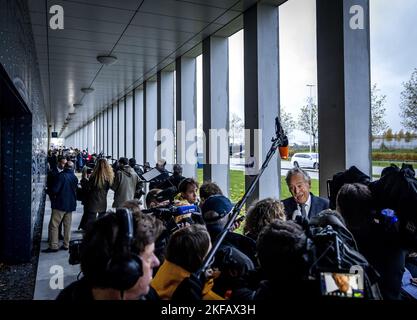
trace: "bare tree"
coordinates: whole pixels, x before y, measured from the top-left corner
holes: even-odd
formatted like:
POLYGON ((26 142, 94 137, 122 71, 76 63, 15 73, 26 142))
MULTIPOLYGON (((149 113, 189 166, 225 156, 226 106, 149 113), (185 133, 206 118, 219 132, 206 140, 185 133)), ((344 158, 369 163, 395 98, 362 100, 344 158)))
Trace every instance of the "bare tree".
POLYGON ((241 136, 244 128, 244 124, 242 119, 235 113, 232 113, 231 116, 229 124, 230 126, 230 135, 232 139, 232 145, 236 144, 235 143, 235 139, 239 139, 241 136))
POLYGON ((318 109, 316 104, 312 104, 311 107, 311 111, 309 105, 304 106, 301 108, 301 112, 299 116, 298 123, 298 125, 299 129, 310 135, 311 133, 313 140, 313 150, 315 153, 316 149, 316 140, 318 136, 318 109))
POLYGON ((281 124, 286 135, 290 135, 295 128, 296 126, 295 120, 294 122, 292 115, 288 112, 285 111, 284 108, 281 108, 280 113, 280 118, 281 124))
POLYGON ((372 135, 374 136, 382 134, 388 127, 387 123, 384 119, 386 110, 385 105, 386 99, 386 95, 379 95, 380 88, 378 89, 376 84, 374 84, 371 89, 371 123, 372 135))
POLYGON ((404 89, 401 93, 401 101, 400 105, 401 111, 400 115, 402 119, 402 124, 405 128, 413 131, 417 131, 417 69, 414 70, 409 81, 403 84, 404 89))

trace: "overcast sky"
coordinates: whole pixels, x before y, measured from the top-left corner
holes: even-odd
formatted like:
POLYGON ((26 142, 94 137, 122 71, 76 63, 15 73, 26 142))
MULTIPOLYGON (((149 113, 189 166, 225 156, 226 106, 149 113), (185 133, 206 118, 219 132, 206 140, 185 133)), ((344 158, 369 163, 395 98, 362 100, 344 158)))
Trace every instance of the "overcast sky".
MULTIPOLYGON (((381 93, 386 95, 386 120, 389 126, 395 131, 402 129, 401 120, 399 116, 400 94, 403 88, 402 83, 409 80, 412 72, 417 66, 417 0, 400 0, 396 1, 382 0, 370 0, 371 79, 372 84, 376 83, 381 93)), ((299 106, 305 104, 309 91, 306 83, 317 84, 316 43, 315 1, 309 0, 290 0, 280 7, 280 48, 281 106, 298 117, 299 106)), ((317 101, 315 92, 313 100, 317 101)))
MULTIPOLYGON (((386 120, 389 126, 395 131, 399 131, 402 127, 399 115, 400 94, 403 88, 402 83, 409 80, 412 72, 417 66, 417 0, 370 0, 370 16, 371 64, 371 83, 377 83, 380 93, 386 95, 386 120)), ((300 107, 305 104, 309 95, 307 84, 317 84, 316 39, 315 0, 290 0, 280 6, 279 10, 280 30, 280 64, 281 108, 293 115, 295 120, 298 118, 300 107)), ((230 111, 236 113, 242 118, 244 101, 243 88, 243 31, 241 31, 229 38, 229 79, 230 111)), ((296 131, 297 140, 308 141, 308 136, 296 131)), ((316 91, 317 87, 313 89, 313 100, 317 102, 316 91)), ((197 98, 201 107, 201 93, 197 98)), ((201 112, 199 112, 199 123, 201 123, 201 112)), ((198 66, 198 74, 202 68, 198 66)))
POLYGON ((400 116, 400 94, 403 89, 402 83, 409 80, 412 72, 417 66, 417 0, 399 0, 395 1, 381 0, 370 0, 371 44, 371 82, 377 84, 383 94, 387 95, 387 121, 389 125, 395 132, 402 128, 400 116))

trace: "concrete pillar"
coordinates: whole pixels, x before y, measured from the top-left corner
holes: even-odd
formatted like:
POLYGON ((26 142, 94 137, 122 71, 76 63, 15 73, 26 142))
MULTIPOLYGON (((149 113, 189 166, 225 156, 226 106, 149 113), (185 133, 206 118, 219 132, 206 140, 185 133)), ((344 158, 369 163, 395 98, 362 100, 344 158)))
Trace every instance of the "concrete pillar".
POLYGON ((138 164, 144 164, 144 93, 142 89, 137 88, 135 89, 134 110, 134 134, 135 138, 134 145, 135 145, 134 150, 134 156, 138 164))
POLYGON ((157 92, 158 96, 157 105, 157 129, 159 133, 157 145, 158 147, 158 158, 163 159, 167 161, 166 170, 171 171, 175 161, 174 146, 174 79, 174 72, 170 71, 164 72, 159 71, 157 74, 157 92))
POLYGON ((97 136, 98 126, 98 116, 96 116, 93 121, 94 123, 94 135, 93 139, 94 143, 94 145, 98 150, 98 140, 97 136))
POLYGON ((107 151, 106 155, 112 155, 112 134, 113 130, 112 111, 112 107, 110 106, 107 110, 107 129, 108 127, 107 134, 107 145, 108 151, 107 151))
POLYGON ((320 170, 319 174, 320 184, 320 195, 327 196, 327 188, 326 181, 336 173, 355 165, 366 174, 371 175, 371 120, 370 97, 370 60, 369 27, 369 0, 363 0, 337 0, 333 1, 317 0, 316 8, 317 20, 318 115, 320 170))
POLYGON ((145 135, 145 161, 149 162, 151 166, 155 165, 157 160, 156 147, 157 117, 157 85, 156 81, 146 81, 145 84, 145 135))
POLYGON ((87 132, 87 146, 90 153, 94 152, 94 150, 92 148, 93 144, 94 134, 92 124, 92 122, 91 122, 86 125, 87 132))
MULTIPOLYGON (((101 145, 101 135, 103 131, 102 126, 102 124, 101 120, 102 114, 100 113, 97 118, 97 119, 96 123, 98 128, 97 133, 98 133, 97 140, 97 150, 100 150, 101 150, 102 146, 101 145)), ((89 148, 91 147, 88 147, 88 151, 89 149, 90 153, 94 151, 89 148)), ((97 151, 99 152, 101 151, 97 151)))
POLYGON ((210 180, 217 183, 225 195, 229 196, 229 139, 228 135, 229 127, 229 113, 228 66, 228 39, 220 37, 207 37, 203 42, 203 129, 205 137, 203 175, 204 181, 210 180))
POLYGON ((118 110, 118 106, 116 102, 112 107, 113 128, 112 137, 112 155, 114 159, 118 159, 118 116, 117 112, 118 110))
POLYGON ((119 150, 118 154, 118 158, 123 157, 125 157, 125 98, 123 98, 118 101, 118 150, 119 150))
POLYGON ((196 155, 197 149, 196 128, 197 124, 196 115, 196 59, 192 57, 187 57, 183 56, 176 59, 176 146, 176 161, 183 166, 183 176, 188 177, 196 177, 196 166, 197 160, 196 155))
POLYGON ((131 158, 133 157, 133 137, 134 139, 133 130, 133 124, 134 120, 133 113, 133 97, 132 93, 131 93, 126 96, 125 122, 126 142, 125 147, 126 153, 126 157, 131 158))
POLYGON ((104 138, 104 144, 103 149, 104 155, 107 155, 108 153, 108 118, 107 120, 108 116, 107 109, 106 109, 103 114, 104 114, 104 135, 103 140, 104 138))
POLYGON ((100 138, 101 143, 101 147, 99 151, 100 152, 104 152, 105 146, 105 137, 106 133, 105 128, 105 111, 102 111, 101 116, 101 120, 102 134, 100 138))
POLYGON ((85 150, 87 147, 87 134, 86 125, 84 125, 82 129, 83 137, 83 149, 85 150))
POLYGON ((77 138, 78 142, 77 143, 79 149, 82 150, 82 132, 81 127, 77 132, 78 137, 77 138))
MULTIPOLYGON (((276 6, 265 4, 256 4, 244 13, 244 53, 245 129, 250 129, 250 135, 245 134, 245 157, 254 156, 256 165, 260 167, 271 145, 271 139, 275 134, 275 124, 274 119, 279 113, 279 47, 278 10, 276 6)), ((249 203, 256 199, 262 199, 266 197, 280 197, 280 162, 276 153, 272 159, 257 185, 249 203)), ((246 175, 245 181, 247 187, 254 177, 246 175)))

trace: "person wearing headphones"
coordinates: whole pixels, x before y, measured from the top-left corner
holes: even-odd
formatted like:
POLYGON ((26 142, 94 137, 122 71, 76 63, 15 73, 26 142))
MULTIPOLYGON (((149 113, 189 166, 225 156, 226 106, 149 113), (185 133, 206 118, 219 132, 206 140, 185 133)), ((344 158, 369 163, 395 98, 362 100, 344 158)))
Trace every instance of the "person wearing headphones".
POLYGON ((153 300, 158 298, 154 290, 150 292, 150 283, 152 279, 153 269, 158 266, 160 262, 154 254, 154 244, 162 229, 161 223, 153 217, 141 214, 133 214, 129 209, 121 208, 113 212, 109 212, 92 224, 91 228, 87 232, 83 241, 81 256, 81 271, 83 275, 81 279, 74 282, 67 287, 58 295, 57 300, 68 301, 113 300, 153 300))

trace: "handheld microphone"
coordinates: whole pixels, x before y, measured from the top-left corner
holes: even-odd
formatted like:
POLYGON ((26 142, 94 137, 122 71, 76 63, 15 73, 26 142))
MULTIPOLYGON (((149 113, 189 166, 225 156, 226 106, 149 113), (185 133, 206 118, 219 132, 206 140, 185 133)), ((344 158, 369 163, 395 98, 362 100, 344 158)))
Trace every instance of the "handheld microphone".
POLYGON ((298 224, 305 230, 307 229, 309 223, 309 219, 308 218, 303 216, 299 210, 298 209, 293 212, 292 219, 294 221, 298 224))

